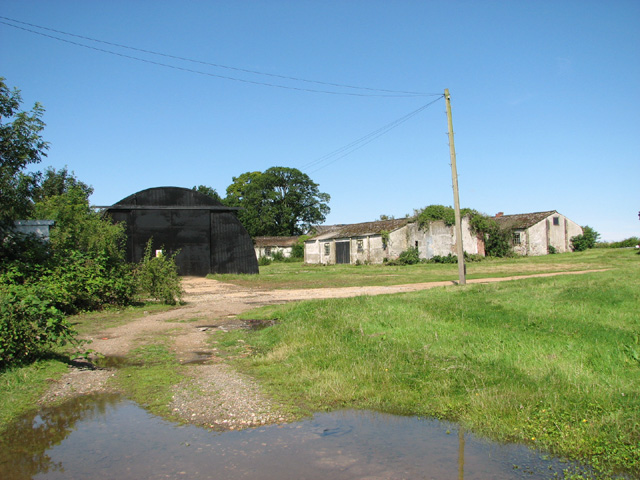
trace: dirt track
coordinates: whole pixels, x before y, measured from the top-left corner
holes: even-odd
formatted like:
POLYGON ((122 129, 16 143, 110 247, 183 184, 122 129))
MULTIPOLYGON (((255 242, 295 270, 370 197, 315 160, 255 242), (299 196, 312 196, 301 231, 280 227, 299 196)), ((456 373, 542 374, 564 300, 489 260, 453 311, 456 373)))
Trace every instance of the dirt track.
MULTIPOLYGON (((455 284, 450 281, 376 287, 357 287, 292 290, 253 290, 204 278, 188 277, 183 279, 185 305, 171 311, 146 315, 125 325, 106 330, 91 338, 91 349, 105 356, 125 356, 135 346, 151 335, 166 332, 172 342, 174 352, 180 362, 189 365, 184 383, 176 388, 173 401, 170 407, 175 415, 190 423, 220 429, 233 429, 288 420, 287 415, 264 395, 253 380, 234 371, 216 356, 216 350, 206 343, 208 332, 215 329, 223 331, 246 326, 244 322, 237 319, 237 315, 260 306, 286 303, 290 301, 410 292, 455 284)), ((69 372, 53 385, 41 400, 42 405, 79 395, 112 391, 108 379, 116 373, 109 369, 70 368, 69 372)), ((591 271, 577 271, 529 275, 525 276, 467 280, 469 284, 498 282, 528 278, 587 273, 591 271)))

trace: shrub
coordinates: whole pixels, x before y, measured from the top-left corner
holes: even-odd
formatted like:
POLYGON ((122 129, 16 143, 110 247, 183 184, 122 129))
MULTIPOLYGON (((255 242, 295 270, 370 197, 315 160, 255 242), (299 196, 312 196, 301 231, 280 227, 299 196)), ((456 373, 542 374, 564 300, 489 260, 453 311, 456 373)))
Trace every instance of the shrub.
POLYGON ((555 254, 557 253, 557 249, 554 246, 550 245, 548 247, 548 253, 551 254, 555 254))
POLYGON ((385 264, 391 266, 404 265, 411 265, 415 264, 420 263, 419 251, 417 247, 411 247, 401 253, 397 259, 391 260, 385 264))
POLYGON ((101 309, 105 305, 127 305, 134 300, 135 286, 131 268, 125 264, 112 264, 109 258, 103 255, 94 255, 74 250, 70 250, 63 255, 56 255, 50 267, 42 270, 41 274, 34 286, 41 298, 46 298, 57 308, 66 314, 73 314, 82 311, 101 309))
POLYGON ((428 262, 429 263, 454 264, 454 263, 457 264, 458 262, 457 256, 450 253, 446 256, 442 256, 436 255, 429 259, 428 262))
POLYGON ((166 255, 163 248, 161 256, 152 256, 152 238, 147 243, 144 256, 140 264, 136 267, 135 274, 138 291, 138 294, 147 295, 166 304, 173 305, 181 301, 183 292, 180 279, 175 261, 175 257, 179 252, 172 255, 166 255))
POLYGON ((274 261, 281 262, 285 260, 285 257, 282 251, 280 250, 275 250, 271 255, 271 259, 274 261))
POLYGON ((470 263, 483 261, 487 258, 485 256, 478 254, 469 254, 465 251, 464 254, 465 261, 470 263))
POLYGON ((263 256, 258 259, 258 265, 261 266, 266 266, 271 264, 272 262, 272 261, 269 257, 263 256))
POLYGON ((0 371, 12 364, 24 363, 38 357, 55 346, 62 346, 68 343, 74 343, 76 333, 61 311, 55 308, 49 300, 41 299, 30 286, 18 285, 3 282, 0 286, 0 371))
POLYGON ((640 244, 640 238, 634 236, 628 238, 621 241, 613 242, 597 242, 593 248, 631 248, 635 247, 640 244))
POLYGON ((583 234, 575 236, 571 238, 571 244, 573 251, 584 251, 594 247, 600 235, 595 230, 588 226, 584 226, 583 229, 583 234))
POLYGON ((312 236, 308 235, 301 235, 297 240, 295 244, 292 249, 291 258, 296 258, 294 259, 300 260, 304 258, 304 242, 312 236))

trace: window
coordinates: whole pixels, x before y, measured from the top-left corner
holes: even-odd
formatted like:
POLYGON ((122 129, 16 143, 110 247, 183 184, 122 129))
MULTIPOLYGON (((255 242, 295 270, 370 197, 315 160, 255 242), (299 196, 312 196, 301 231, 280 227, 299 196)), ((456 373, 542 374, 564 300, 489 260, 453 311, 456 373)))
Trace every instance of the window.
POLYGON ((419 247, 419 243, 416 239, 415 244, 415 248, 418 248, 419 247))
POLYGON ((513 232, 513 244, 516 245, 520 245, 521 243, 521 237, 519 232, 515 232, 514 234, 513 232))
POLYGON ((265 256, 271 256, 271 247, 265 247, 265 256))
POLYGON ((330 254, 330 243, 325 243, 324 246, 324 254, 325 256, 329 256, 330 254))
POLYGON ((358 239, 357 242, 357 251, 360 253, 364 251, 363 245, 363 241, 362 239, 358 239))
POLYGON ((560 221, 559 217, 555 216, 554 218, 553 216, 553 224, 554 226, 558 226, 560 225, 560 221))

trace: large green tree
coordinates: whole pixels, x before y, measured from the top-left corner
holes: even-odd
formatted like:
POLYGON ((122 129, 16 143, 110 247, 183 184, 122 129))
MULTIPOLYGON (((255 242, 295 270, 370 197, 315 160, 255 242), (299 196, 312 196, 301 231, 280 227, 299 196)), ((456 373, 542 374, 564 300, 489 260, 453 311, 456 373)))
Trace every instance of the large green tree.
POLYGON ((303 234, 313 225, 323 222, 330 210, 328 204, 330 196, 319 191, 318 185, 307 175, 295 168, 281 167, 272 167, 263 172, 247 172, 237 177, 233 177, 233 182, 227 189, 227 197, 225 201, 228 205, 243 207, 237 215, 251 236, 290 236, 303 234))
POLYGON ((40 134, 45 125, 41 118, 45 109, 37 102, 29 112, 20 110, 22 100, 19 89, 11 89, 4 83, 5 78, 0 77, 0 228, 11 224, 15 219, 27 217, 33 204, 31 199, 38 182, 38 175, 25 173, 25 169, 28 165, 39 163, 46 154, 48 143, 42 139, 40 134))

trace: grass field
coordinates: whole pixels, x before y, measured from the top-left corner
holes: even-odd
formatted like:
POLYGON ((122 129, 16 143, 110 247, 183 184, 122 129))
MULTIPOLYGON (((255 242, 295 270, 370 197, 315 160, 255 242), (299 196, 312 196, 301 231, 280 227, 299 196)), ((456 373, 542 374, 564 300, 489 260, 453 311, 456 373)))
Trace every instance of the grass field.
MULTIPOLYGON (((260 267, 260 275, 210 275, 209 277, 217 280, 247 287, 277 289, 365 286, 381 286, 451 280, 458 280, 458 269, 456 264, 420 264, 408 266, 364 265, 307 265, 300 263, 287 263, 275 262, 270 265, 260 267)), ((487 259, 481 262, 467 263, 467 279, 479 278, 526 275, 530 274, 621 267, 633 258, 634 249, 602 249, 580 252, 532 257, 523 257, 503 259, 487 259)))
MULTIPOLYGON (((554 270, 560 259, 574 269, 609 268, 604 272, 562 277, 528 279, 496 284, 446 287, 417 293, 304 302, 249 312, 251 318, 277 319, 277 325, 258 331, 221 334, 216 338, 229 348, 250 349, 253 355, 237 360, 239 367, 255 376, 277 396, 310 411, 343 408, 363 408, 453 420, 478 433, 497 440, 524 443, 589 464, 605 479, 618 472, 640 478, 640 257, 632 250, 601 251, 484 263, 474 265, 470 275, 488 276, 554 270)), ((347 282, 345 270, 355 277, 356 267, 326 274, 320 283, 347 282)), ((287 268, 272 273, 281 286, 292 284, 295 273, 287 268)), ((405 284, 409 278, 423 281, 432 274, 415 271, 399 273, 405 284)), ((304 283, 312 283, 313 268, 299 273, 304 283)))

